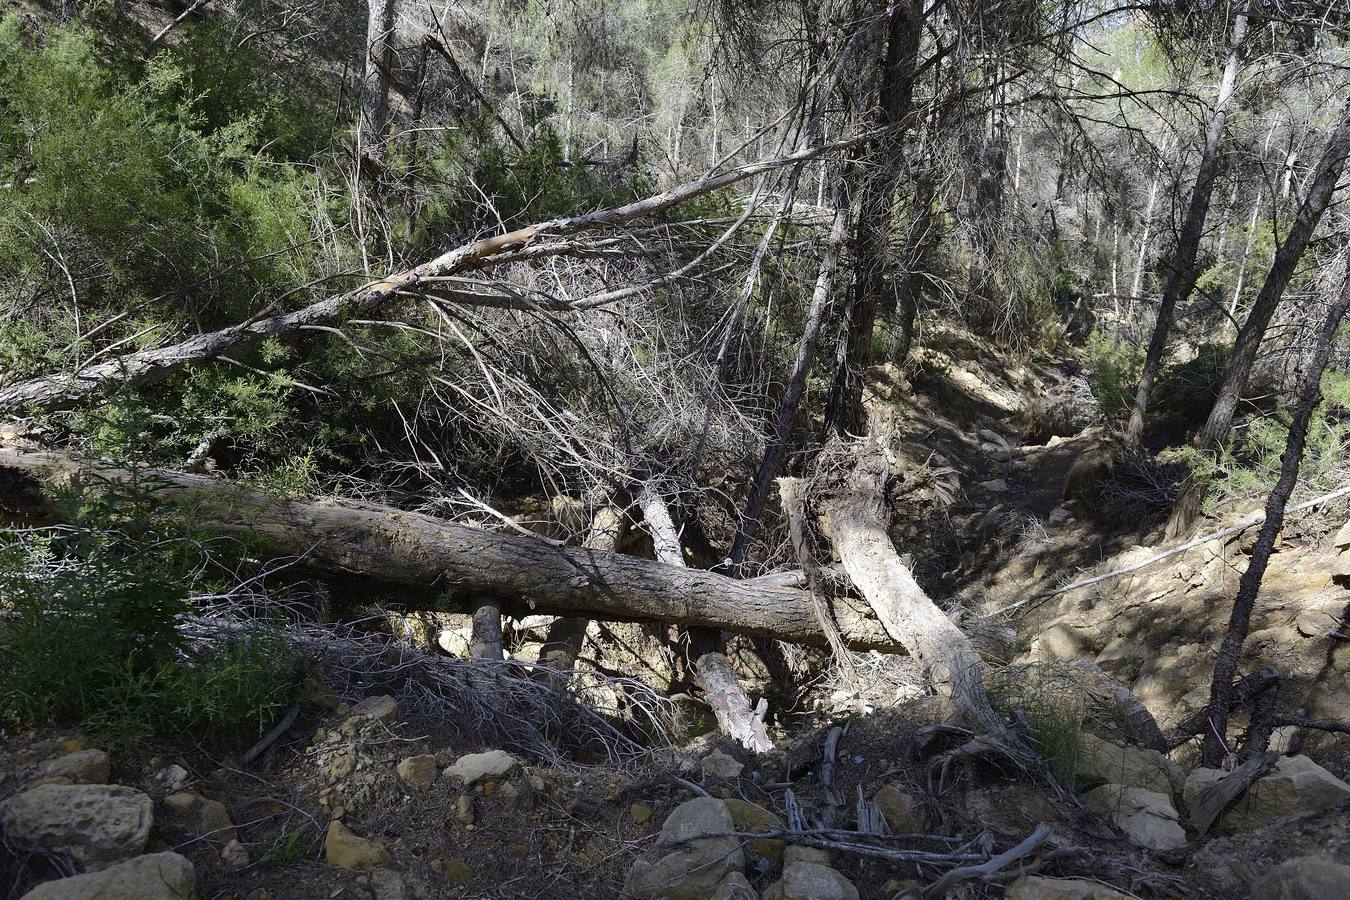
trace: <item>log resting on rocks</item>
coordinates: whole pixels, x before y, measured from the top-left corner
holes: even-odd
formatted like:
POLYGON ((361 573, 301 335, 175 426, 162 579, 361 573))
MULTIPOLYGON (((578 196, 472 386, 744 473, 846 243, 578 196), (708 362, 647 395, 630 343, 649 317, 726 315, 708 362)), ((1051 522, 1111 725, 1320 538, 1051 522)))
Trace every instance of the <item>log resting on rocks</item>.
MULTIPOLYGON (((0 448, 0 504, 31 515, 39 498, 34 481, 52 486, 136 482, 166 503, 185 509, 201 524, 261 538, 277 557, 293 556, 305 567, 324 574, 354 575, 421 588, 461 586, 477 593, 492 593, 537 612, 585 614, 616 620, 651 620, 711 628, 823 647, 827 641, 805 591, 764 582, 740 581, 703 570, 682 568, 607 551, 555 546, 528 536, 491 532, 393 508, 331 500, 305 501, 286 499, 207 477, 163 470, 132 470, 55 451, 0 448)), ((904 648, 863 605, 836 601, 835 611, 842 637, 850 647, 900 653, 904 648)))

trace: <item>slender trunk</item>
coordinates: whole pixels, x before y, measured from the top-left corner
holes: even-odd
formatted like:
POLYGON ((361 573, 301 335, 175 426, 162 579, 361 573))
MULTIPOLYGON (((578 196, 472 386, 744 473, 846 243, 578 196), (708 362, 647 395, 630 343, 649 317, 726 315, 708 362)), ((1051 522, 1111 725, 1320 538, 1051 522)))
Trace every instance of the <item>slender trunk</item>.
POLYGON ((1247 25, 1247 13, 1244 9, 1234 18, 1228 54, 1211 120, 1205 135, 1201 159, 1180 237, 1169 268, 1166 285, 1147 352, 1125 436, 1129 443, 1138 444, 1142 438, 1146 413, 1150 397, 1166 348, 1177 305, 1186 302, 1196 280, 1196 258, 1219 166, 1219 149, 1241 58, 1247 25))
POLYGON ((503 659, 504 647, 502 628, 502 614, 500 601, 494 597, 484 596, 474 602, 472 616, 472 627, 469 648, 471 657, 475 658, 499 661, 503 659))
POLYGON ((916 180, 911 218, 906 234, 902 255, 906 269, 897 289, 894 329, 895 333, 890 350, 890 361, 899 364, 907 357, 914 339, 919 302, 928 279, 931 253, 937 242, 937 225, 932 209, 936 186, 935 180, 930 173, 924 173, 916 180))
MULTIPOLYGON (((836 368, 826 414, 827 425, 840 432, 856 431, 860 427, 863 373, 873 359, 872 339, 878 310, 890 284, 888 254, 893 202, 901 164, 899 153, 906 132, 903 128, 873 146, 860 165, 859 211, 854 234, 854 274, 847 315, 846 345, 836 368)), ((923 23, 923 0, 901 0, 891 10, 881 75, 877 126, 890 126, 904 123, 911 112, 923 23)))
POLYGON ((1170 141, 1165 141, 1160 151, 1158 167, 1151 184, 1145 212, 1144 225, 1137 257, 1136 267, 1132 283, 1130 297, 1132 301, 1139 298, 1142 287, 1142 282, 1151 235, 1155 207, 1164 168, 1165 159, 1170 141))
MULTIPOLYGON (((1228 368, 1208 418, 1196 438, 1196 447, 1202 452, 1218 455, 1225 445, 1232 421, 1266 331, 1317 225, 1330 202, 1350 150, 1350 102, 1342 110, 1340 121, 1314 171, 1308 192, 1283 243, 1279 247, 1271 268, 1246 320, 1237 336, 1228 368)), ((1184 483, 1167 527, 1168 537, 1175 537, 1188 529, 1198 514, 1207 485, 1193 475, 1184 483)))
POLYGON ((361 154, 360 165, 363 182, 367 185, 367 194, 377 219, 377 234, 385 234, 387 227, 387 183, 385 177, 385 152, 389 114, 389 85, 393 62, 392 40, 396 13, 396 0, 368 0, 368 14, 365 67, 362 84, 360 134, 361 154))
MULTIPOLYGON (((1242 292, 1244 287, 1249 261, 1254 244, 1257 225, 1264 198, 1264 180, 1258 187, 1249 220, 1237 277, 1229 307, 1228 325, 1233 331, 1237 331, 1237 316, 1242 292)), ((1277 114, 1269 128, 1263 145, 1262 160, 1264 161, 1269 154, 1271 142, 1279 123, 1279 118, 1277 114)))
POLYGON ((824 251, 793 369, 788 381, 786 392, 776 414, 773 432, 766 444, 764 455, 749 493, 744 514, 729 556, 733 568, 739 567, 743 561, 756 528, 769 487, 775 477, 787 444, 792 422, 804 393, 807 379, 825 317, 832 295, 841 250, 847 236, 851 203, 847 174, 842 174, 836 194, 833 220, 824 251))
POLYGON ((1250 561, 1240 580, 1227 631, 1218 653, 1213 676, 1209 706, 1209 727, 1204 731, 1203 764, 1218 767, 1227 752, 1226 739, 1230 698, 1242 646, 1247 637, 1252 613, 1276 538, 1283 526, 1286 505, 1295 487, 1304 452, 1308 427, 1314 411, 1321 399, 1320 382, 1329 360, 1336 332, 1350 306, 1350 275, 1348 271, 1339 296, 1333 304, 1321 329, 1299 386, 1297 405, 1290 426, 1278 480, 1267 501, 1266 517, 1252 552, 1250 561))

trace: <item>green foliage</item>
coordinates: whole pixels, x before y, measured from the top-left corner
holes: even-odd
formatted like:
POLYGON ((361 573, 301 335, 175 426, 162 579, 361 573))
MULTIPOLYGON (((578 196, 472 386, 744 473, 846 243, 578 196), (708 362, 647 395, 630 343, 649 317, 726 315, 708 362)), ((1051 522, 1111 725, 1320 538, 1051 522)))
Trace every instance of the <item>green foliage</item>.
POLYGON ((1071 673, 1049 666, 1011 667, 992 673, 987 686, 996 710, 1024 721, 1039 744, 1043 759, 1060 783, 1070 787, 1074 784, 1082 743, 1083 726, 1086 715, 1083 697, 1076 687, 1071 673))
POLYGON ((1086 347, 1093 390, 1104 415, 1110 418, 1118 418, 1128 413, 1132 406, 1147 350, 1143 345, 1123 340, 1095 329, 1089 336, 1086 347))
MULTIPOLYGON (((1195 476, 1209 486, 1205 501, 1207 510, 1228 499, 1250 499, 1266 493, 1278 478, 1292 414, 1290 410, 1282 409, 1271 414, 1253 419, 1235 431, 1235 436, 1218 458, 1187 445, 1167 452, 1167 460, 1184 462, 1195 476)), ((1344 479, 1346 453, 1350 443, 1350 377, 1328 369, 1322 380, 1323 403, 1318 406, 1310 420, 1304 455, 1300 469, 1298 494, 1316 493, 1333 489, 1344 479)))
POLYGON ((0 591, 12 616, 4 622, 0 653, 0 722, 30 726, 75 721, 118 744, 189 730, 214 738, 230 738, 270 721, 290 702, 289 655, 280 633, 260 623, 216 644, 191 647, 178 628, 179 619, 193 611, 187 587, 207 564, 205 538, 160 511, 153 495, 134 485, 109 485, 56 498, 64 519, 77 524, 69 528, 7 535, 0 553, 0 591))

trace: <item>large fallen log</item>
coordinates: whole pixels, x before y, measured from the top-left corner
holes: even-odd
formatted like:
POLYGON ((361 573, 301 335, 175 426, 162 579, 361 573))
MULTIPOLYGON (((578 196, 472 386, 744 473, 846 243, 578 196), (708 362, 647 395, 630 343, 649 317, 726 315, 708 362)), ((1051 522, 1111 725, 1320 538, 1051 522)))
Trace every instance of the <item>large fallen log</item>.
MULTIPOLYGON (((284 338, 305 330, 328 330, 350 317, 368 316, 399 297, 416 296, 423 290, 434 290, 453 302, 491 306, 512 305, 499 296, 454 290, 452 275, 480 269, 513 252, 539 246, 543 242, 598 229, 620 225, 640 217, 649 216, 765 172, 810 160, 865 143, 892 130, 894 125, 742 166, 673 187, 663 192, 622 205, 577 216, 561 217, 458 246, 425 263, 292 312, 279 312, 270 306, 250 320, 217 331, 196 335, 173 345, 125 354, 109 361, 69 373, 58 373, 0 388, 0 411, 18 414, 33 410, 54 411, 104 396, 112 386, 149 386, 165 379, 177 371, 217 359, 237 347, 268 338, 284 338)), ((557 252, 568 253, 565 243, 557 252)))
MULTIPOLYGON (((136 483, 163 502, 181 508, 200 524, 261 539, 273 556, 294 558, 304 567, 321 573, 351 575, 420 588, 460 587, 476 595, 491 593, 530 611, 699 626, 823 647, 827 642, 806 591, 760 581, 740 581, 699 569, 682 568, 602 550, 557 546, 540 539, 457 525, 425 515, 384 507, 331 500, 305 501, 282 498, 208 477, 163 470, 129 469, 82 459, 68 453, 0 447, 0 505, 32 514, 40 496, 33 487, 136 483)), ((842 638, 852 648, 905 652, 863 605, 837 602, 835 612, 842 638)))

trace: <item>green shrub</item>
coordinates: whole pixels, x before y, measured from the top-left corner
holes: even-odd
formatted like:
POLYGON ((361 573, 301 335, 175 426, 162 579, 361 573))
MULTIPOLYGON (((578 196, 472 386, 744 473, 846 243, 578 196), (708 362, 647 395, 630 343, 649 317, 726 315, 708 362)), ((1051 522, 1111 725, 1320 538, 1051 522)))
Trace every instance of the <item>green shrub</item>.
POLYGON ((248 732, 274 719, 290 700, 289 655, 279 632, 261 623, 220 641, 190 644, 179 629, 181 618, 194 611, 188 588, 208 568, 207 541, 170 517, 157 513, 153 494, 131 487, 108 486, 98 495, 77 492, 57 499, 71 527, 4 534, 0 558, 0 593, 8 614, 0 628, 0 722, 35 727, 50 723, 78 722, 117 744, 186 731, 221 738, 248 732))
POLYGON ((1146 352, 1144 345, 1123 340, 1095 329, 1089 336, 1086 348, 1088 356, 1091 382, 1102 411, 1107 418, 1119 418, 1128 413, 1133 403, 1146 352))

